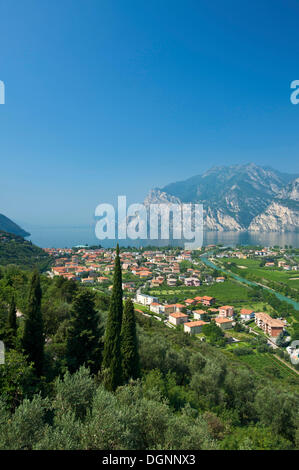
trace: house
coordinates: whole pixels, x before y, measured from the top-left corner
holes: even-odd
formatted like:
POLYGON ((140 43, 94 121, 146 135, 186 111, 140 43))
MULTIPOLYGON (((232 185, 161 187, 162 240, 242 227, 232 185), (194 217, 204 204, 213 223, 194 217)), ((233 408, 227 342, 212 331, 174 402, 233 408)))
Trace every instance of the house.
POLYGON ((143 279, 144 277, 144 279, 151 276, 151 271, 147 271, 143 270, 144 271, 140 271, 138 274, 141 279, 143 279))
POLYGON ((197 321, 188 322, 184 323, 184 332, 191 334, 198 334, 201 332, 202 328, 205 324, 207 324, 206 322, 199 320, 197 321))
POLYGON ((135 283, 133 282, 123 282, 122 285, 122 289, 130 289, 128 288, 134 287, 135 283))
POLYGON ((278 267, 283 267, 286 263, 287 262, 283 260, 279 260, 281 261, 278 261, 278 267))
POLYGON ((215 303, 215 300, 217 300, 213 297, 207 296, 203 296, 201 301, 203 305, 210 306, 215 303))
POLYGON ((240 310, 240 316, 242 320, 246 321, 250 320, 254 318, 254 311, 252 310, 243 308, 243 309, 240 310))
POLYGON ((196 304, 196 301, 193 299, 186 299, 185 301, 185 305, 186 304, 189 306, 196 304))
POLYGON ((167 285, 170 286, 175 287, 177 282, 177 279, 175 278, 168 278, 167 281, 167 285))
POLYGON ((214 319, 217 325, 218 326, 222 329, 224 330, 232 328, 232 326, 233 320, 231 319, 220 317, 218 317, 214 319))
POLYGON ((152 302, 150 305, 150 311, 154 313, 159 314, 161 313, 161 309, 162 305, 157 302, 152 302))
POLYGON ((94 283, 94 278, 92 277, 88 277, 86 278, 82 278, 81 281, 83 284, 90 284, 94 283))
POLYGON ((234 314, 234 307, 232 306, 221 306, 223 307, 219 307, 219 315, 217 316, 224 318, 233 318, 234 314))
POLYGON ((176 312, 178 313, 173 313, 169 315, 169 322, 177 326, 178 325, 185 323, 188 321, 188 315, 185 314, 180 312, 176 312))
POLYGON ((203 310, 195 310, 191 313, 193 313, 194 319, 199 320, 203 320, 205 318, 206 312, 203 310))
POLYGON ((267 334, 272 337, 278 337, 279 335, 283 330, 285 325, 281 320, 275 319, 271 317, 267 314, 262 312, 259 312, 255 313, 255 322, 259 328, 260 328, 267 334))
POLYGON ((156 297, 151 296, 143 294, 138 294, 137 293, 136 298, 137 303, 139 303, 143 305, 148 306, 152 303, 154 302, 158 302, 158 298, 156 297))
POLYGON ((52 267, 52 271, 54 275, 59 276, 60 276, 66 273, 66 268, 64 267, 52 267))
POLYGON ((225 277, 221 276, 219 277, 217 277, 216 280, 217 283, 221 283, 225 281, 225 277))
POLYGON ((180 312, 184 310, 183 309, 187 308, 186 307, 185 305, 181 304, 175 304, 176 312, 180 312))
POLYGON ((159 277, 155 279, 152 279, 151 282, 151 287, 158 287, 162 285, 164 281, 164 278, 163 277, 159 277))
POLYGON ((168 315, 172 313, 176 312, 176 306, 175 304, 172 304, 168 305, 164 305, 161 307, 161 311, 166 315, 168 315))
POLYGON ((267 250, 263 249, 263 250, 258 251, 260 250, 255 251, 255 255, 258 256, 267 256, 268 254, 267 250))
POLYGON ((210 314, 215 315, 217 315, 217 317, 219 312, 217 308, 209 308, 208 310, 210 314))
POLYGON ((196 277, 188 277, 190 278, 185 278, 184 280, 184 284, 187 286, 199 286, 201 285, 201 281, 196 277))

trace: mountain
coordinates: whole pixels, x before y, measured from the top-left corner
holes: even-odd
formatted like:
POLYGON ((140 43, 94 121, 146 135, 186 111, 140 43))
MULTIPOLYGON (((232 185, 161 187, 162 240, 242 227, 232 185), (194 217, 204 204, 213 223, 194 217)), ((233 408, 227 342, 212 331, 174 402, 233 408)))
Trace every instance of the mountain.
POLYGON ((250 163, 245 165, 218 166, 213 168, 201 175, 195 176, 186 180, 170 184, 160 189, 158 188, 151 190, 145 200, 145 205, 162 202, 173 203, 202 203, 204 210, 204 224, 206 229, 224 231, 232 230, 236 231, 245 230, 265 230, 294 231, 299 230, 298 200, 296 200, 298 193, 298 175, 292 175, 280 172, 269 167, 261 167, 250 163), (275 217, 275 223, 271 220, 275 217))
POLYGON ((299 177, 287 185, 266 209, 263 213, 255 217, 249 225, 249 230, 254 231, 286 231, 299 232, 299 177))
POLYGON ((0 214, 0 231, 4 231, 10 233, 23 237, 26 237, 30 235, 29 233, 24 230, 4 215, 0 214))
POLYGON ((42 249, 34 245, 30 242, 19 236, 4 231, 0 231, 0 266, 4 266, 12 264, 19 266, 25 269, 31 269, 37 266, 42 272, 48 269, 52 262, 51 257, 42 249))

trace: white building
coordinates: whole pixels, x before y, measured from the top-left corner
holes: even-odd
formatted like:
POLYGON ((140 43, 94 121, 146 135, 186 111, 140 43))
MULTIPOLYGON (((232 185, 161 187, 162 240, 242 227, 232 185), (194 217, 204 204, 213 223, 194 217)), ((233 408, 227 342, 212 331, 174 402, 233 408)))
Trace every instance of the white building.
POLYGON ((207 324, 206 322, 199 320, 198 321, 186 322, 184 325, 184 332, 191 334, 198 334, 201 332, 202 328, 205 324, 207 324))
POLYGON ((137 294, 136 298, 136 302, 141 304, 147 306, 151 305, 153 302, 158 302, 158 298, 156 297, 151 296, 143 294, 137 294))
POLYGON ((253 319, 254 319, 255 313, 253 310, 247 309, 243 308, 245 309, 241 309, 240 314, 241 319, 245 321, 247 321, 253 319))
POLYGON ((154 313, 159 314, 161 313, 161 309, 162 305, 157 302, 152 302, 150 305, 150 311, 154 313))
POLYGON ((188 315, 187 315, 183 313, 179 312, 177 313, 173 313, 169 315, 169 322, 177 326, 177 325, 185 323, 188 321, 188 315))

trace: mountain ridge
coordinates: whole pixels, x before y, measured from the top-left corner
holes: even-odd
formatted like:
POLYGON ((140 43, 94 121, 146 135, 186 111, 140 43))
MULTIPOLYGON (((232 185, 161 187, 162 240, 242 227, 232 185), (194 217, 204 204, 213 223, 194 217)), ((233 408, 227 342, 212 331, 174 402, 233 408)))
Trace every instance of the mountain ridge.
POLYGON ((211 168, 201 175, 197 175, 186 180, 168 184, 162 188, 155 188, 151 190, 145 199, 145 205, 152 203, 202 203, 204 210, 204 223, 206 230, 219 231, 239 231, 243 230, 262 231, 299 231, 299 209, 296 203, 292 198, 291 194, 297 194, 299 183, 298 175, 279 172, 270 167, 262 167, 252 163, 241 165, 219 166, 211 168))
POLYGON ((0 214, 0 231, 6 232, 9 233, 23 237, 28 237, 30 234, 23 229, 9 218, 2 214, 0 214))

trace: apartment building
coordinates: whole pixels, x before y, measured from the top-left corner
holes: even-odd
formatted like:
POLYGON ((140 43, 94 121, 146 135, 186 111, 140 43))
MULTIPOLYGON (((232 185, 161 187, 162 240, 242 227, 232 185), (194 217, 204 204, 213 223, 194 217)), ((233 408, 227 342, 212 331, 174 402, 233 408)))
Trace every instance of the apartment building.
POLYGON ((259 328, 260 328, 268 335, 272 337, 278 337, 279 335, 283 330, 285 325, 284 324, 281 320, 275 319, 271 317, 267 314, 262 312, 257 312, 259 313, 255 313, 255 322, 259 328))
POLYGON ((187 315, 183 313, 179 312, 177 313, 173 313, 169 315, 169 323, 170 323, 176 326, 182 324, 186 323, 188 320, 188 315, 187 315))
POLYGON ((201 332, 202 328, 205 324, 207 324, 206 322, 199 320, 197 321, 188 322, 184 323, 184 332, 191 334, 198 334, 201 332))
POLYGON ((234 314, 234 308, 235 307, 226 305, 226 306, 219 307, 219 315, 217 315, 221 318, 233 318, 234 314))

